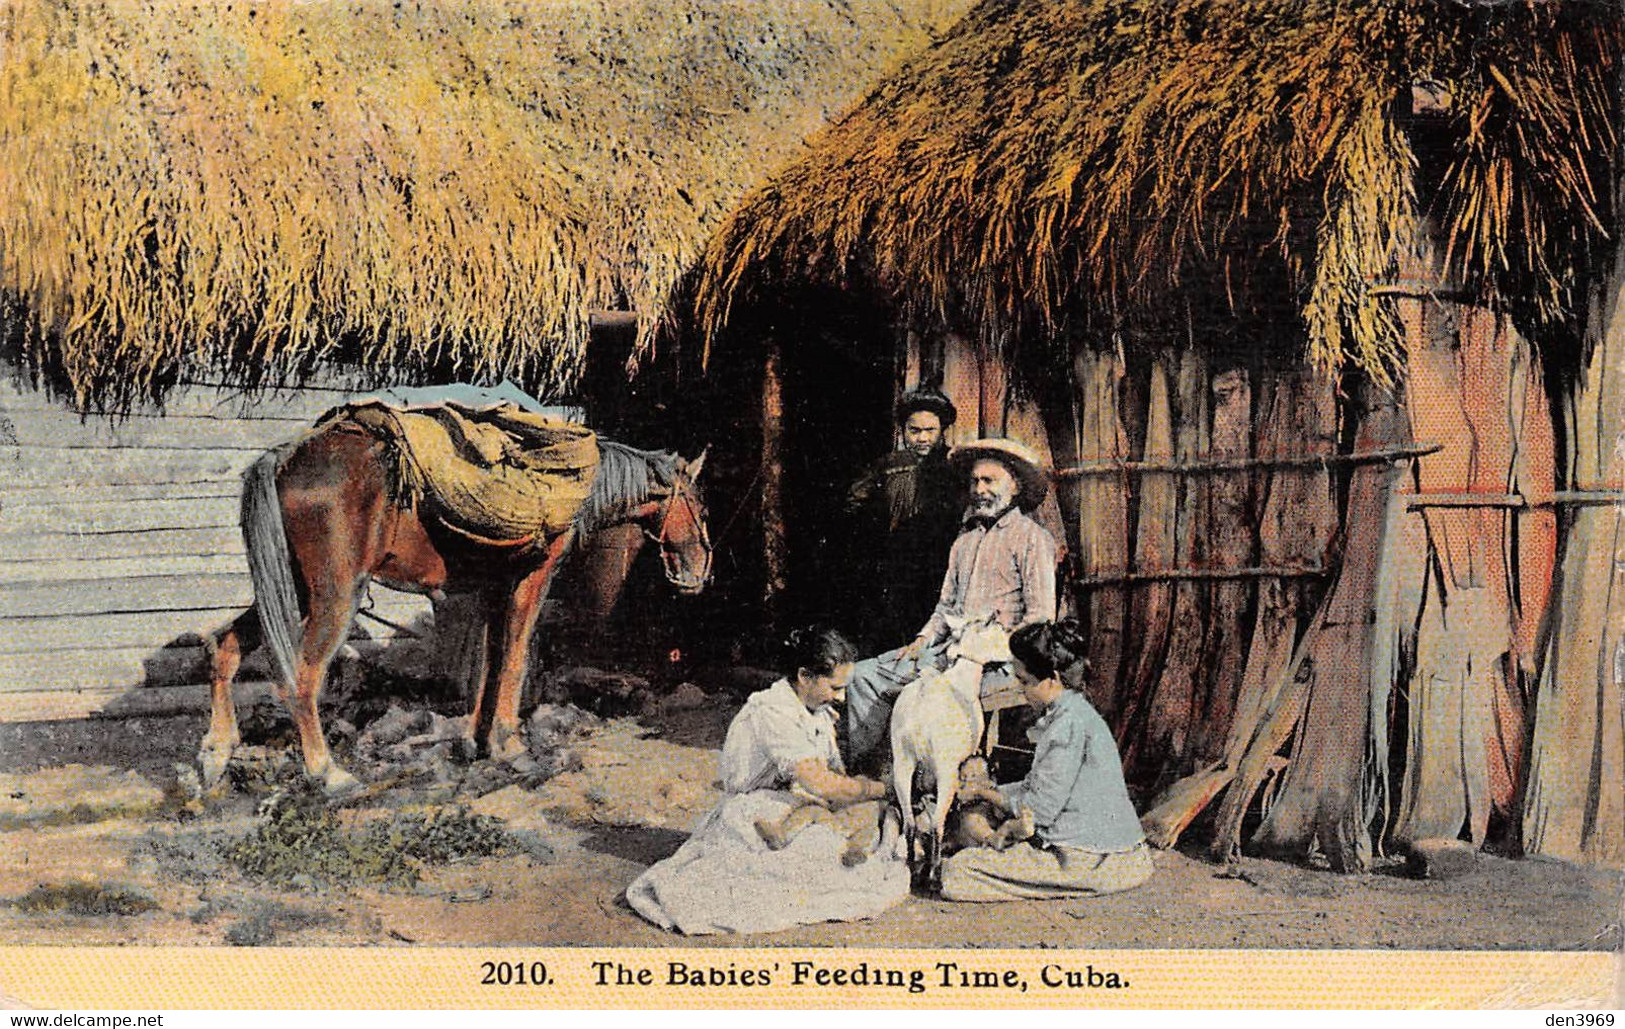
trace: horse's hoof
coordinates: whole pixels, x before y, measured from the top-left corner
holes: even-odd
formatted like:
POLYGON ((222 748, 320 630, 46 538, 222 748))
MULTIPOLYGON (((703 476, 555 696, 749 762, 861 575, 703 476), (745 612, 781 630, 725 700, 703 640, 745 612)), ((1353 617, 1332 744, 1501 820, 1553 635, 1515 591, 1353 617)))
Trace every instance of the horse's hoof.
POLYGON ((494 760, 513 765, 523 759, 529 759, 528 750, 517 734, 509 736, 501 742, 492 745, 490 757, 494 760))
POLYGON ((364 788, 362 782, 344 769, 336 765, 331 765, 322 777, 323 791, 331 799, 338 799, 354 793, 364 788))
POLYGON ((206 791, 211 790, 220 783, 229 764, 231 753, 231 748, 205 746, 199 750, 198 759, 201 787, 206 791))

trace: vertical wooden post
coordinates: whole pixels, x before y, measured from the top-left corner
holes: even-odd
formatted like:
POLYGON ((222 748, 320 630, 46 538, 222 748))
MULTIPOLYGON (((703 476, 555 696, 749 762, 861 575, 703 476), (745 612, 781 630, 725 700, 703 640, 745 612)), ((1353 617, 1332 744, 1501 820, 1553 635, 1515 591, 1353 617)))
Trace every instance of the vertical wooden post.
MULTIPOLYGON (((1525 678, 1533 670, 1534 629, 1543 614, 1555 558, 1555 514, 1549 510, 1515 513, 1480 507, 1472 510, 1429 509, 1411 516, 1424 524, 1430 554, 1442 574, 1427 580, 1420 606, 1415 669, 1408 687, 1410 722, 1403 801, 1394 834, 1398 840, 1456 836, 1465 824, 1472 842, 1484 843, 1492 809, 1512 815, 1525 759, 1525 678)), ((1410 416, 1414 437, 1444 444, 1445 449, 1418 461, 1418 485, 1423 492, 1505 493, 1511 483, 1541 494, 1552 490, 1552 472, 1538 469, 1542 454, 1552 460, 1553 431, 1541 390, 1532 401, 1527 376, 1540 374, 1537 359, 1495 312, 1426 298, 1404 298, 1397 302, 1406 331, 1410 416)), ((1432 261, 1418 260, 1427 275, 1432 261)))
POLYGON ((966 443, 977 438, 981 433, 982 383, 981 366, 974 342, 957 333, 947 332, 943 338, 941 371, 942 375, 941 388, 954 404, 958 413, 957 421, 947 434, 950 446, 966 443))
MULTIPOLYGON (((1374 850, 1368 824, 1371 816, 1369 778, 1379 773, 1370 763, 1372 731, 1371 704, 1372 616, 1385 544, 1390 496, 1406 472, 1399 465, 1360 465, 1353 471, 1345 520, 1348 539, 1338 580, 1300 646, 1290 677, 1303 687, 1303 709, 1282 788, 1253 840, 1264 851, 1302 859, 1316 842, 1335 871, 1364 871, 1374 850)), ((1360 411, 1355 446, 1359 451, 1384 450, 1409 441, 1403 396, 1366 384, 1358 396, 1360 411)))
MULTIPOLYGON (((922 384, 922 343, 920 333, 914 328, 903 330, 900 340, 901 346, 894 349, 894 397, 899 397, 922 384)), ((903 443, 901 426, 893 419, 892 447, 898 447, 903 443)))
MULTIPOLYGON (((1525 700, 1534 692, 1541 635, 1553 589, 1557 560, 1558 521, 1556 509, 1535 509, 1508 513, 1509 542, 1517 557, 1511 576, 1515 589, 1509 600, 1514 621, 1514 652, 1518 670, 1518 690, 1525 700)), ((1531 343, 1518 335, 1505 315, 1498 317, 1499 331, 1509 339, 1505 351, 1512 363, 1509 405, 1515 443, 1509 480, 1514 491, 1529 495, 1543 495, 1556 491, 1557 454, 1554 422, 1545 387, 1545 375, 1541 358, 1531 343)))
MULTIPOLYGON (((1334 484, 1327 468, 1273 468, 1266 477, 1259 518, 1260 564, 1267 566, 1325 567, 1338 524, 1334 484)), ((1260 436, 1256 450, 1264 454, 1301 446, 1307 453, 1333 453, 1337 450, 1335 385, 1330 377, 1304 365, 1271 376, 1261 387, 1268 399, 1260 406, 1260 436)), ((1245 726, 1250 733, 1268 699, 1266 693, 1289 662, 1299 626, 1313 611, 1303 600, 1307 582, 1277 579, 1260 582, 1256 617, 1232 725, 1245 726)))
POLYGON ((917 345, 917 354, 919 363, 917 380, 919 384, 941 387, 945 377, 945 369, 947 342, 943 331, 935 331, 923 336, 917 334, 910 337, 917 345))
POLYGON ((978 434, 983 437, 1007 435, 1004 421, 1007 380, 1001 357, 984 346, 975 348, 978 373, 978 434))
MULTIPOLYGON (((1072 373, 1071 360, 1054 369, 1040 380, 1038 411, 1049 445, 1051 456, 1057 467, 1071 467, 1081 463, 1080 436, 1080 398, 1072 373)), ((1057 584, 1058 618, 1076 615, 1078 602, 1069 575, 1074 563, 1069 556, 1078 553, 1079 525, 1078 477, 1057 478, 1052 495, 1060 523, 1056 539, 1066 550, 1057 584)))
MULTIPOLYGON (((1045 420, 1039 406, 1030 400, 1020 400, 1009 384, 1009 367, 1000 353, 978 353, 980 421, 980 435, 1012 438, 1026 444, 1053 466, 1054 457, 1045 420)), ((1060 548, 1067 544, 1067 530, 1055 492, 1051 491, 1030 515, 1051 534, 1060 548)))
MULTIPOLYGON (((1079 571, 1084 577, 1121 575, 1129 569, 1128 523, 1130 487, 1122 476, 1090 476, 1079 480, 1077 493, 1079 522, 1079 571)), ((1121 417, 1119 388, 1125 369, 1120 350, 1100 351, 1081 344, 1075 358, 1074 377, 1078 386, 1083 420, 1080 435, 1080 453, 1083 462, 1128 458, 1129 452, 1121 417)), ((1110 722, 1120 708, 1119 681, 1122 666, 1128 591, 1119 584, 1093 588, 1079 601, 1088 603, 1085 623, 1091 642, 1089 658, 1094 668, 1089 698, 1110 722)))
MULTIPOLYGON (((1575 510, 1569 527, 1539 686, 1522 823, 1523 845, 1527 853, 1620 866, 1625 864, 1625 801, 1618 786, 1625 775, 1625 516, 1618 505, 1583 507, 1575 510)), ((1569 489, 1618 488, 1625 477, 1625 452, 1619 444, 1625 432, 1625 247, 1617 243, 1609 277, 1593 290, 1587 315, 1586 359, 1567 405, 1569 489)), ((1625 226, 1625 164, 1616 164, 1616 228, 1625 226)))
POLYGON ((907 329, 904 334, 902 350, 897 368, 898 376, 896 385, 899 395, 922 384, 922 343, 920 333, 914 329, 907 329))
MULTIPOLYGON (((1158 846, 1171 847, 1191 823, 1227 785, 1230 790, 1217 820, 1210 854, 1225 861, 1237 850, 1240 823, 1263 776, 1267 774, 1298 716, 1297 679, 1290 669, 1299 629, 1313 614, 1308 582, 1270 578, 1260 582, 1254 622, 1244 670, 1221 759, 1170 787, 1141 821, 1149 838, 1158 846)), ((1333 482, 1326 468, 1275 468, 1266 473, 1259 522, 1260 564, 1267 566, 1324 567, 1338 524, 1333 482)), ((1267 400, 1259 406, 1258 453, 1279 453, 1301 447, 1310 454, 1336 452, 1336 405, 1333 380, 1312 368, 1302 366, 1265 377, 1258 388, 1267 400)), ((1200 642, 1199 621, 1194 643, 1180 652, 1192 651, 1200 642)), ((1175 674, 1177 662, 1170 660, 1166 677, 1175 674)))
MULTIPOLYGON (((1245 670, 1253 595, 1258 584, 1244 580, 1214 583, 1210 593, 1209 628, 1200 680, 1204 687, 1197 707, 1191 749, 1199 761, 1212 761, 1222 756, 1245 670)), ((1207 566, 1218 569, 1252 566, 1257 548, 1256 520, 1252 500, 1252 477, 1247 474, 1213 476, 1207 490, 1210 543, 1206 554, 1207 566)), ((1245 456, 1252 452, 1252 383, 1245 369, 1229 369, 1212 378, 1211 454, 1215 457, 1245 456)))
MULTIPOLYGON (((1136 714, 1126 732, 1138 733, 1139 712, 1146 711, 1155 694, 1166 663, 1176 585, 1172 582, 1147 582, 1132 588, 1124 688, 1125 708, 1136 714)), ((1177 534, 1181 477, 1159 474, 1144 476, 1139 483, 1136 538, 1132 541, 1136 571, 1155 571, 1181 567, 1177 534)), ((1178 353, 1164 346, 1155 351, 1148 369, 1147 398, 1141 459, 1170 461, 1175 457, 1174 400, 1178 353)), ((1159 733, 1157 739, 1136 738, 1126 740, 1125 761, 1148 769, 1162 765, 1164 757, 1181 750, 1189 723, 1182 719, 1171 739, 1159 733)))
MULTIPOLYGON (((1159 676, 1150 684, 1149 695, 1132 698, 1142 714, 1135 717, 1144 729, 1130 728, 1140 735, 1126 740, 1126 752, 1136 755, 1135 762, 1153 763, 1167 754, 1182 753, 1193 731, 1200 692, 1198 678, 1209 621, 1208 610, 1209 583, 1181 582, 1173 585, 1167 645, 1159 676)), ((1169 358, 1175 362, 1174 395, 1178 400, 1173 452, 1182 464, 1205 460, 1210 448, 1210 412, 1209 366, 1205 351, 1193 344, 1169 358)), ((1168 480, 1174 493, 1174 519, 1173 568, 1202 567, 1209 547, 1210 530, 1207 476, 1180 476, 1168 480)), ((1142 490, 1151 489, 1156 480, 1148 476, 1141 484, 1142 490)))
POLYGON ((764 605, 767 623, 775 631, 782 627, 782 596, 787 587, 787 535, 784 514, 784 409, 781 348, 777 339, 769 339, 764 363, 761 408, 762 467, 761 518, 763 535, 764 605))

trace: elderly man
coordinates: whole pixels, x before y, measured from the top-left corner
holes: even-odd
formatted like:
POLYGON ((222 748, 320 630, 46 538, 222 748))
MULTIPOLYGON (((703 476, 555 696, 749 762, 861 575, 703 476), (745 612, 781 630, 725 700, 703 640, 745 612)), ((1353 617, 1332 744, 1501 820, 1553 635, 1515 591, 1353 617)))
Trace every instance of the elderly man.
POLYGON ((863 551, 854 564, 863 596, 858 618, 864 638, 877 649, 887 649, 906 641, 933 609, 964 505, 965 477, 949 466, 944 431, 955 423, 957 411, 950 399, 936 388, 924 387, 905 393, 895 411, 904 444, 869 468, 849 489, 847 506, 858 527, 853 539, 863 551))
MULTIPOLYGON (((1036 455, 1025 445, 1011 439, 983 439, 957 448, 950 457, 953 466, 969 475, 971 498, 959 535, 952 546, 936 609, 912 643, 857 664, 848 690, 844 719, 847 767, 872 761, 887 732, 892 704, 904 685, 926 670, 947 667, 946 651, 961 626, 971 622, 996 622, 1009 633, 1029 623, 1052 621, 1056 613, 1056 544, 1050 533, 1026 514, 1043 501, 1048 489, 1047 475, 1036 455)), ((984 670, 983 693, 1014 681, 1005 665, 990 665, 984 670)))

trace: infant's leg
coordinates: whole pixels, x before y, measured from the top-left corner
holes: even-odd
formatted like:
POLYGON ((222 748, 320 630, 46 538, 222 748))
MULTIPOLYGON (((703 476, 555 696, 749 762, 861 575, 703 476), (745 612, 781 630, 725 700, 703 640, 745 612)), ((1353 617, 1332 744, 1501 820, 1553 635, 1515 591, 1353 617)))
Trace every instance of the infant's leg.
POLYGON ((827 809, 812 801, 806 801, 788 811, 779 821, 764 819, 756 821, 755 827, 759 835, 771 850, 777 851, 785 848, 800 830, 818 820, 820 815, 828 814, 827 809))
POLYGON ((833 823, 847 835, 847 843, 842 855, 843 866, 851 867, 865 862, 879 840, 881 821, 884 805, 879 802, 864 802, 849 806, 832 817, 833 823))
POLYGON ((1013 843, 1031 838, 1036 830, 1032 812, 1024 806, 1018 814, 1004 821, 995 832, 991 845, 996 849, 1001 851, 1007 848, 1013 843))
POLYGON ((960 814, 960 834, 967 847, 993 845, 997 835, 993 822, 993 813, 987 805, 979 803, 962 808, 960 814))

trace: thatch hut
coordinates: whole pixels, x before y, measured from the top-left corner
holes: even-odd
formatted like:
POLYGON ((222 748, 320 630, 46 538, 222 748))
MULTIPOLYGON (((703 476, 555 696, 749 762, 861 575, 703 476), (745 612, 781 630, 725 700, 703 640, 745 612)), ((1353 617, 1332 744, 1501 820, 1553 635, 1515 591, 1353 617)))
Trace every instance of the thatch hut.
POLYGON ((1154 840, 1170 845, 1196 818, 1220 858, 1240 843, 1363 869, 1376 851, 1436 837, 1619 864, 1625 857, 1625 743, 1621 739, 1619 506, 1620 358, 1621 11, 1595 3, 1074 2, 985 2, 816 140, 813 151, 746 199, 712 239, 671 316, 667 340, 713 380, 760 393, 758 411, 725 426, 750 468, 761 451, 766 484, 756 585, 795 611, 820 588, 819 547, 841 535, 812 498, 888 441, 893 392, 935 378, 971 413, 961 431, 1019 434, 1054 456, 1075 611, 1095 638, 1093 696, 1116 728, 1154 840), (832 404, 866 405, 844 423, 820 413, 832 404))
MULTIPOLYGON (((355 387, 447 379, 512 380, 553 401, 589 404, 602 425, 629 391, 624 361, 675 279, 727 211, 867 83, 925 44, 966 6, 964 0, 796 4, 628 2, 313 4, 72 3, 65 0, 7 0, 0 12, 0 372, 0 612, 0 718, 40 718, 109 710, 157 710, 202 702, 195 686, 126 691, 127 685, 195 682, 198 648, 162 645, 225 618, 251 596, 236 527, 237 472, 355 387), (607 329, 586 360, 594 320, 607 329)), ((399 626, 419 609, 381 601, 372 613, 399 626)), ((374 637, 395 631, 376 619, 367 623, 374 637)))

